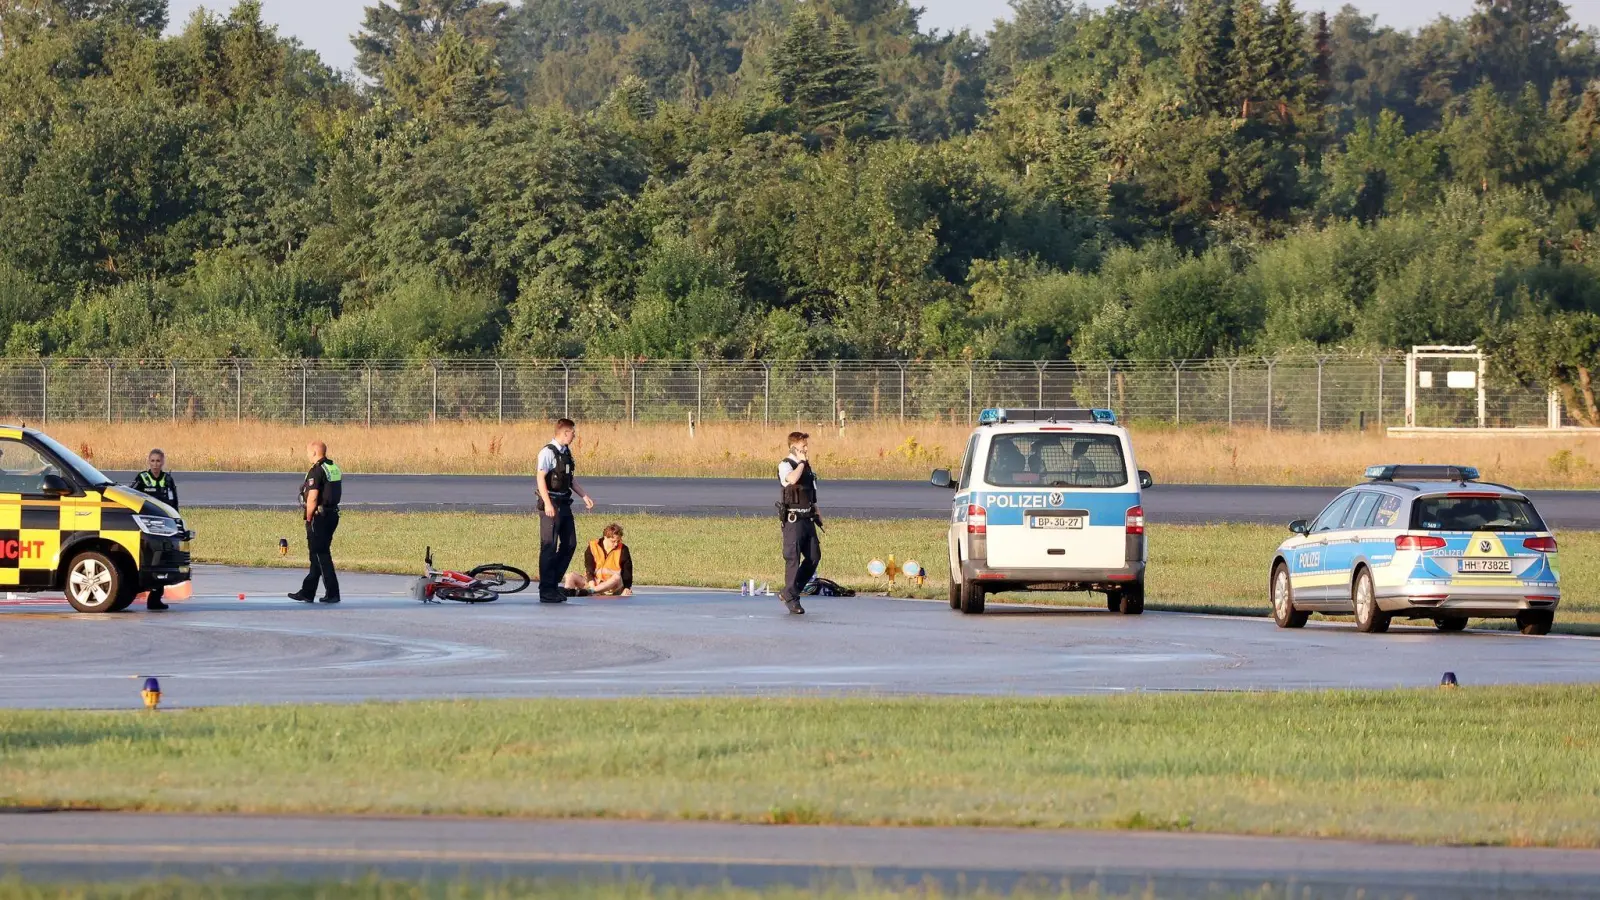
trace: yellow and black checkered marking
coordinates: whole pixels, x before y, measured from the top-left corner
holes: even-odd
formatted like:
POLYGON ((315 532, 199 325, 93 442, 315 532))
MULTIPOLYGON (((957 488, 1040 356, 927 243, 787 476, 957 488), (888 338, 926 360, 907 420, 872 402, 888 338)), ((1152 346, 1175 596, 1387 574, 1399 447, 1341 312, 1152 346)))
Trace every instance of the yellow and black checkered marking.
POLYGON ((134 560, 139 560, 141 534, 133 518, 134 510, 120 498, 89 491, 85 496, 48 499, 0 493, 0 587, 46 589, 54 587, 64 551, 89 538, 99 537, 125 547, 134 560))

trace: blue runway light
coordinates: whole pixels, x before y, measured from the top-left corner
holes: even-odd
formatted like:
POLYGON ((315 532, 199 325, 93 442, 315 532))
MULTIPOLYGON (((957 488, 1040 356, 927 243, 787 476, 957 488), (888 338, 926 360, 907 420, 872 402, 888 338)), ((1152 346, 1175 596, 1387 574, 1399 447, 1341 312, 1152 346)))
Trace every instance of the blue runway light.
POLYGON ((157 709, 161 698, 161 691, 158 679, 154 677, 147 677, 144 681, 141 695, 147 709, 157 709))

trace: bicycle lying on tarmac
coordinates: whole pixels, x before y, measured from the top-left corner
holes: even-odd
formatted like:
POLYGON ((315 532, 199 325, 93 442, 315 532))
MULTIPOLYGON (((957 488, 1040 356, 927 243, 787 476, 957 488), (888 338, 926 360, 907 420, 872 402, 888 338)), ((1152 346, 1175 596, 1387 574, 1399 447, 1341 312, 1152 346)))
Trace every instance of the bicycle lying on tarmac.
POLYGON ((425 550, 425 575, 415 583, 413 592, 415 597, 425 603, 437 603, 444 600, 471 603, 492 602, 501 595, 519 592, 529 586, 530 579, 527 573, 515 567, 498 563, 480 565, 465 573, 434 569, 431 546, 425 550))

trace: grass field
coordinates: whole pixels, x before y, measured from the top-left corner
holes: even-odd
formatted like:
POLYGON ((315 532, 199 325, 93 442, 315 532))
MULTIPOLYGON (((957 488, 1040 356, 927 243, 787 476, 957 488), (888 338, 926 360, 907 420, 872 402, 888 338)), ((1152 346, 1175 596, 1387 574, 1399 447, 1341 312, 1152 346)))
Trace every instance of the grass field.
MULTIPOLYGON (((1308 433, 1194 426, 1133 428, 1139 463, 1161 483, 1288 484, 1343 485, 1355 482, 1366 465, 1382 462, 1456 463, 1480 466, 1486 477, 1524 487, 1600 488, 1600 436, 1548 438, 1473 437, 1390 439, 1377 432, 1308 433)), ((532 471, 537 452, 550 438, 546 424, 443 423, 438 425, 305 427, 249 423, 149 424, 58 423, 47 430, 104 469, 142 469, 148 449, 161 445, 173 470, 303 471, 304 446, 312 437, 328 441, 331 455, 349 472, 526 474, 532 471)), ((576 453, 582 474, 767 477, 785 451, 784 437, 793 427, 813 432, 813 458, 824 477, 924 480, 932 468, 957 465, 971 428, 963 423, 853 424, 843 436, 825 424, 800 422, 772 426, 717 424, 701 426, 693 440, 684 425, 580 424, 576 453)))
MULTIPOLYGON (((1153 609, 1268 614, 1265 587, 1272 550, 1289 534, 1284 528, 1250 525, 1162 526, 1151 528, 1148 606, 1153 609)), ((465 568, 485 561, 507 562, 533 572, 538 565, 537 523, 530 515, 357 513, 344 516, 336 542, 336 560, 346 568, 377 572, 420 573, 423 547, 431 545, 440 564, 465 568)), ((638 583, 732 588, 749 578, 778 583, 783 571, 776 518, 684 518, 636 515, 618 517, 633 551, 638 583)), ((920 561, 930 577, 920 589, 899 578, 894 592, 900 596, 944 597, 947 584, 943 521, 837 519, 828 523, 821 574, 861 591, 888 589, 885 581, 867 576, 866 565, 872 558, 920 561)), ((201 536, 194 550, 199 561, 251 566, 304 565, 304 533, 293 513, 200 509, 187 516, 201 536), (277 554, 278 537, 288 537, 293 549, 287 562, 277 554)), ((1564 600, 1556 627, 1600 623, 1600 534, 1572 533, 1560 536, 1564 600)), ((1018 594, 1015 599, 1100 606, 1104 601, 1096 594, 1018 594)), ((593 539, 610 519, 579 512, 579 540, 593 539)))
MULTIPOLYGON (((646 880, 573 882, 556 880, 442 881, 405 882, 375 879, 335 882, 200 882, 170 878, 156 883, 33 884, 0 878, 0 900, 877 900, 1002 900, 1159 900, 1164 894, 1145 889, 1133 894, 1110 893, 1094 889, 1074 890, 1068 887, 1031 886, 1010 892, 997 892, 976 884, 945 892, 936 882, 911 886, 879 883, 863 878, 838 879, 841 883, 822 882, 805 887, 770 887, 758 890, 725 886, 689 888, 651 883, 646 880)), ((1298 895, 1291 891, 1265 889, 1230 895, 1206 894, 1214 900, 1287 900, 1298 895)))
POLYGON ((206 708, 170 713, 0 710, 0 805, 145 810, 648 818, 788 823, 928 824, 1154 830, 1348 837, 1433 842, 1600 847, 1600 695, 1590 686, 1218 695, 1162 694, 1043 699, 784 699, 467 701, 348 706, 206 708))

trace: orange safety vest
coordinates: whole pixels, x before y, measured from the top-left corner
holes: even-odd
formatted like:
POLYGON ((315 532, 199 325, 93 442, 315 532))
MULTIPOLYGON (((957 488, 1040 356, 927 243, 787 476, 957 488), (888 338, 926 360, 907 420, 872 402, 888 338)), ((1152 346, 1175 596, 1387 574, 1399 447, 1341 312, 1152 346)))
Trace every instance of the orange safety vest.
POLYGON ((604 550, 603 540, 595 540, 590 543, 590 552, 595 562, 595 577, 597 581, 603 581, 614 576, 620 576, 622 572, 622 554, 624 545, 619 541, 614 551, 608 553, 604 550))

